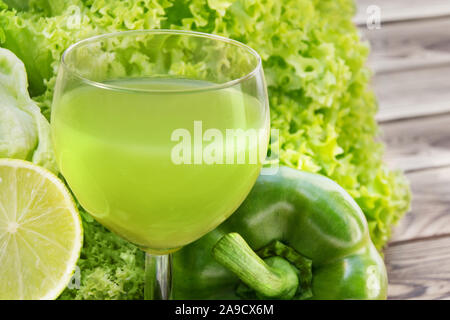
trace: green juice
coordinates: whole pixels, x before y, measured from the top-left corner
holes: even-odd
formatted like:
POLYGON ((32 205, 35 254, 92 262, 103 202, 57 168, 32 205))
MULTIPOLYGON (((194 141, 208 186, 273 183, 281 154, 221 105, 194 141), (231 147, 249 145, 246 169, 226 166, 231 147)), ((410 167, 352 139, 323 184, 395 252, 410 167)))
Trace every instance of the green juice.
POLYGON ((90 86, 77 87, 55 99, 52 114, 52 132, 59 168, 82 206, 101 223, 124 238, 150 251, 161 252, 181 247, 195 240, 214 228, 227 218, 242 202, 255 182, 261 167, 261 155, 266 154, 268 138, 268 108, 255 98, 243 93, 238 88, 212 89, 210 83, 191 80, 162 80, 136 79, 132 80, 118 80, 110 83, 125 88, 142 90, 113 90, 90 86), (213 128, 216 134, 221 133, 223 137, 223 162, 205 163, 198 153, 221 139, 205 140, 203 134, 213 128), (231 129, 256 129, 259 142, 245 144, 233 143, 226 133, 231 129), (174 140, 173 132, 181 128, 190 135, 190 141, 183 139, 174 140), (235 163, 230 163, 225 156, 234 151, 235 163), (192 161, 174 161, 174 153, 192 161), (258 154, 257 162, 249 160, 252 153, 258 154), (240 164, 237 159, 245 153, 246 161, 240 164), (185 148, 180 153, 180 142, 185 148), (200 122, 202 133, 197 130, 200 122))

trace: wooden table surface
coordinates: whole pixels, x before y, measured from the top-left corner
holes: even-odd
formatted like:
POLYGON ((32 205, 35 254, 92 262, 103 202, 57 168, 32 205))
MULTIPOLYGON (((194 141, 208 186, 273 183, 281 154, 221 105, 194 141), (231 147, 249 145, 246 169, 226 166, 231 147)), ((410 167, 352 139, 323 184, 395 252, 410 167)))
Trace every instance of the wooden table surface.
POLYGON ((386 161, 391 167, 403 169, 410 181, 413 195, 412 210, 408 213, 394 230, 394 234, 385 251, 385 257, 389 275, 389 299, 450 299, 450 0, 357 0, 358 12, 355 20, 361 31, 363 38, 369 41, 372 47, 369 64, 375 72, 373 85, 379 99, 380 109, 377 117, 380 123, 382 138, 386 144, 386 161), (370 30, 367 26, 367 7, 375 4, 380 8, 381 28, 370 30))

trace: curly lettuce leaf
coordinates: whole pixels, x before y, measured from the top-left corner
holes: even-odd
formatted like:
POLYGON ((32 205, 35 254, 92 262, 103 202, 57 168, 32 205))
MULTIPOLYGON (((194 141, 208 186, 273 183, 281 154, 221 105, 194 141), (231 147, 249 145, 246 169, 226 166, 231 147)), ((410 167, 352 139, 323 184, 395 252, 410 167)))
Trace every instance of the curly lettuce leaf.
POLYGON ((107 300, 118 299, 122 300, 126 299, 131 300, 142 299, 144 288, 144 253, 135 246, 112 233, 96 222, 85 212, 80 207, 80 212, 82 216, 84 235, 84 244, 78 264, 81 272, 80 284, 78 288, 76 284, 71 288, 67 288, 59 298, 62 300, 107 300))

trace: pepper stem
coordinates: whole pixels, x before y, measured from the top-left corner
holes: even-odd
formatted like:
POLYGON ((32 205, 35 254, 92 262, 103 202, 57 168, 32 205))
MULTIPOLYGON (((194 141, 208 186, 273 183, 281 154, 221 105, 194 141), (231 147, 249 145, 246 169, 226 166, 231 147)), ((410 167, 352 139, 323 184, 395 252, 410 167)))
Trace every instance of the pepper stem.
POLYGON ((258 295, 265 298, 282 299, 289 299, 293 298, 297 291, 299 285, 299 281, 295 267, 291 265, 288 261, 280 257, 271 257, 263 260, 255 253, 241 236, 237 233, 230 233, 223 236, 215 245, 212 250, 212 254, 217 261, 225 267, 237 275, 246 285, 255 290, 258 295))

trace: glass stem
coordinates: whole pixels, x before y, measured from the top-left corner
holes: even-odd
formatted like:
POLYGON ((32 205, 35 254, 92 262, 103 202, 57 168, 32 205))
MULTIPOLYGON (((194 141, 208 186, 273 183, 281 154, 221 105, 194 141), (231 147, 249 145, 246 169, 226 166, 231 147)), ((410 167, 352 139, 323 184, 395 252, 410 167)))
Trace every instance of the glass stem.
POLYGON ((144 296, 145 300, 167 300, 171 299, 172 283, 172 258, 170 254, 164 255, 153 255, 146 252, 145 263, 145 281, 144 296))

